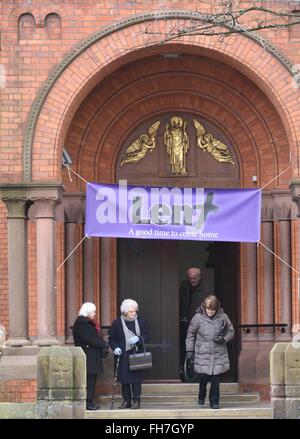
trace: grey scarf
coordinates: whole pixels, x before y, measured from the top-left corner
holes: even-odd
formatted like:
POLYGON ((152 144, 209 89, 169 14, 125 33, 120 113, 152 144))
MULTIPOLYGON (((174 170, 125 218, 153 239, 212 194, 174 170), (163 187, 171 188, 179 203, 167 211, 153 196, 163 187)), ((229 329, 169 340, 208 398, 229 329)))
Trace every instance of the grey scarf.
POLYGON ((123 315, 121 315, 121 319, 123 330, 125 336, 126 346, 126 351, 128 351, 132 349, 133 347, 134 346, 129 344, 129 339, 135 335, 140 336, 140 329, 137 317, 135 319, 135 328, 136 334, 129 330, 125 322, 123 315))

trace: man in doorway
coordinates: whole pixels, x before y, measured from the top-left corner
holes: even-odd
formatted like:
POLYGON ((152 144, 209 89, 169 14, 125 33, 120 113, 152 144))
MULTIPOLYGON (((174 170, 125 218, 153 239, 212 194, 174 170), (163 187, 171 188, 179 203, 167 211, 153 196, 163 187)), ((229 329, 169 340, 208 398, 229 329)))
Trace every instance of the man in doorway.
POLYGON ((187 279, 183 281, 180 287, 180 357, 180 374, 183 375, 183 367, 185 359, 186 350, 185 349, 185 341, 189 324, 196 311, 196 310, 203 301, 209 294, 208 288, 201 274, 201 269, 196 267, 191 267, 187 269, 187 279))

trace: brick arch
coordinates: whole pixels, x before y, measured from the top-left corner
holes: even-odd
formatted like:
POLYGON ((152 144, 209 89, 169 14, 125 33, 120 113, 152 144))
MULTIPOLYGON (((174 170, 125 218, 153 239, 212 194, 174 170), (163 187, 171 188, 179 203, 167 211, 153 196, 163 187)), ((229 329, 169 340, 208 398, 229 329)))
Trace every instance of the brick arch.
MULTIPOLYGON (((108 75, 121 66, 136 59, 165 51, 176 50, 209 56, 232 66, 250 78, 265 93, 276 108, 290 141, 290 149, 296 156, 299 133, 296 128, 298 119, 296 103, 300 92, 292 88, 289 62, 273 50, 273 56, 252 39, 241 36, 231 36, 230 44, 224 44, 214 37, 192 36, 182 38, 179 42, 169 42, 162 45, 145 46, 143 32, 148 24, 144 21, 157 19, 153 25, 163 31, 165 26, 173 24, 174 13, 149 14, 145 17, 135 17, 109 27, 87 40, 67 55, 64 61, 48 80, 33 106, 26 134, 24 149, 24 180, 60 180, 61 176, 60 157, 67 131, 72 119, 80 104, 92 89, 108 75), (46 176, 42 170, 42 164, 46 159, 52 166, 46 176), (34 154, 35 159, 31 164, 31 158, 34 154), (48 141, 45 148, 45 137, 48 141)), ((190 19, 189 13, 177 13, 176 24, 182 19, 190 19)), ((271 52, 270 46, 266 45, 271 52)))
MULTIPOLYGON (((252 175, 258 175, 261 185, 289 165, 288 142, 278 115, 267 99, 251 81, 239 74, 233 69, 212 61, 207 58, 184 57, 184 61, 180 61, 176 66, 154 56, 131 64, 122 68, 97 86, 79 108, 70 126, 65 145, 73 158, 73 165, 84 178, 109 182, 114 182, 118 155, 127 138, 134 129, 152 117, 158 117, 162 112, 179 111, 197 114, 210 122, 229 138, 239 159, 240 177, 240 185, 248 187, 252 184, 252 175)), ((63 182, 69 190, 82 190, 81 180, 76 179, 71 186, 67 179, 63 182)))

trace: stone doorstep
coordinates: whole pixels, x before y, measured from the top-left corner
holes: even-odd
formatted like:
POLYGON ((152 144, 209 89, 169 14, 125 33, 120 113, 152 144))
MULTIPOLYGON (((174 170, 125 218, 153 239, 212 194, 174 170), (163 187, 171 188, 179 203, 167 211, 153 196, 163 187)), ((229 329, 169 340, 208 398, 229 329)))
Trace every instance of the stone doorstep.
MULTIPOLYGON (((193 395, 161 395, 155 394, 151 395, 142 393, 142 398, 143 404, 175 404, 181 403, 182 405, 191 404, 197 404, 197 393, 193 395)), ((222 403, 229 404, 235 403, 242 404, 252 402, 260 402, 260 394, 252 393, 253 394, 225 394, 221 395, 220 400, 222 403)), ((98 398, 98 404, 110 404, 112 397, 113 396, 107 395, 98 398)), ((117 404, 121 402, 122 398, 118 393, 115 397, 115 401, 117 404)))
POLYGON ((157 410, 157 405, 151 407, 134 410, 129 409, 127 410, 110 409, 95 411, 86 411, 86 419, 167 419, 210 419, 214 418, 225 419, 272 419, 271 407, 259 404, 256 406, 241 407, 233 408, 221 408, 217 410, 213 410, 210 408, 197 408, 193 407, 187 408, 175 407, 165 407, 157 410))
MULTIPOLYGON (((196 395, 198 391, 199 383, 182 383, 142 383, 142 390, 143 394, 178 394, 182 395, 183 394, 188 395, 186 394, 196 395)), ((220 383, 220 393, 223 394, 229 393, 230 394, 239 394, 239 383, 220 383)), ((208 383, 207 388, 208 392, 210 387, 210 383, 208 383)))

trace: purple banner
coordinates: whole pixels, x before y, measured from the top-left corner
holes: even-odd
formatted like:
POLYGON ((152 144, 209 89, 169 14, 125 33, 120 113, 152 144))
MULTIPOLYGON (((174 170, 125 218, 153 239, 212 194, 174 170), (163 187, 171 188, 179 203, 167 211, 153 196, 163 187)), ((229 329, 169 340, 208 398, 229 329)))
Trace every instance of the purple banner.
POLYGON ((119 185, 96 184, 87 183, 85 234, 90 236, 134 238, 214 241, 247 242, 255 242, 260 241, 261 190, 252 189, 217 189, 164 187, 128 186, 126 180, 120 180, 119 185))

